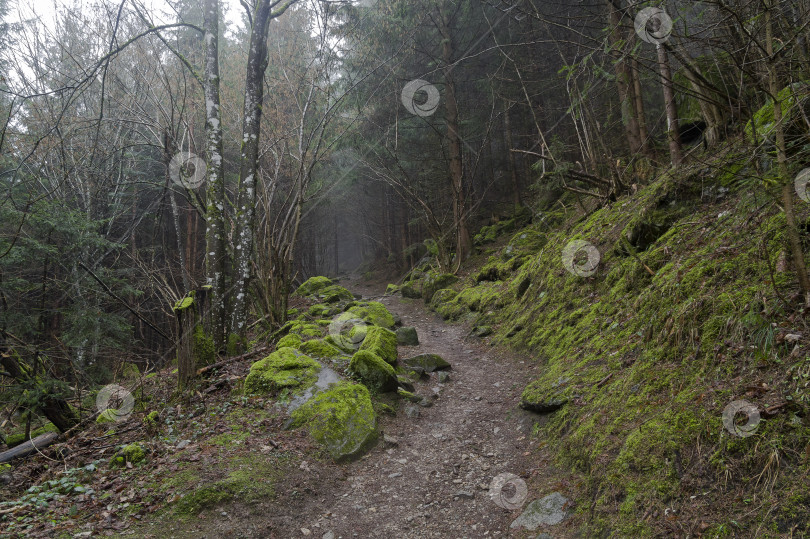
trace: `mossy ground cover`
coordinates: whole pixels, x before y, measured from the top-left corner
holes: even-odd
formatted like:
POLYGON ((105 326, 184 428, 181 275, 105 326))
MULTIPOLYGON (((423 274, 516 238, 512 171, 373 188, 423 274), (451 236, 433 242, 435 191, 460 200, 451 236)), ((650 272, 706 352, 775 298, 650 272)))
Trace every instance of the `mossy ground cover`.
MULTIPOLYGON (((706 533, 718 535, 781 534, 807 530, 808 508, 799 509, 796 501, 806 489, 810 456, 810 400, 805 379, 795 379, 797 370, 810 363, 806 344, 786 344, 785 335, 801 331, 795 275, 785 263, 784 217, 765 185, 758 191, 734 189, 723 198, 704 201, 701 190, 722 180, 722 163, 714 163, 721 172, 716 179, 697 168, 684 167, 677 175, 664 175, 632 197, 625 197, 586 216, 570 216, 561 227, 543 232, 543 239, 529 243, 528 250, 505 253, 505 248, 452 288, 459 293, 449 302, 434 307, 447 318, 466 319, 495 327, 494 341, 532 352, 543 367, 543 375, 526 389, 528 398, 565 380, 567 404, 551 416, 535 435, 555 448, 557 463, 581 474, 585 492, 579 506, 587 535, 643 536, 670 533, 681 528, 678 523, 694 522, 706 533), (723 429, 722 416, 725 406, 738 399, 749 399, 765 417, 752 437, 740 438, 723 429), (585 278, 565 269, 561 255, 567 244, 579 238, 596 246, 601 258, 595 274, 585 278), (648 244, 628 250, 630 234, 644 222, 661 223, 648 244)), ((526 237, 538 238, 536 225, 531 225, 526 237)), ((799 208, 801 221, 807 219, 807 206, 799 208)))

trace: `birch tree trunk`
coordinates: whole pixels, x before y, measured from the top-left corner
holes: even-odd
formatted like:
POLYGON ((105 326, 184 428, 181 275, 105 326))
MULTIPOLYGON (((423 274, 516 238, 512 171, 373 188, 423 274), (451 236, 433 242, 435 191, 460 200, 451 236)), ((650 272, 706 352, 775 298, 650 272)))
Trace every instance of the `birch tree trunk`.
POLYGON ((225 186, 222 162, 223 142, 220 105, 218 47, 218 30, 219 0, 205 0, 204 13, 205 69, 203 82, 204 86, 206 121, 206 155, 207 169, 206 248, 205 260, 206 272, 206 283, 211 286, 210 311, 212 336, 217 350, 222 349, 227 331, 225 325, 227 319, 226 296, 227 257, 225 239, 225 186))
MULTIPOLYGON (((267 39, 270 21, 279 16, 293 4, 296 0, 289 0, 274 10, 273 8, 279 4, 279 0, 256 0, 252 16, 253 25, 251 29, 246 73, 239 183, 235 216, 235 242, 230 333, 241 339, 244 335, 248 312, 248 297, 251 273, 251 261, 253 246, 255 219, 256 189, 258 172, 259 147, 264 85, 264 76, 268 62, 267 39)), ((233 340, 229 334, 229 344, 233 340)))

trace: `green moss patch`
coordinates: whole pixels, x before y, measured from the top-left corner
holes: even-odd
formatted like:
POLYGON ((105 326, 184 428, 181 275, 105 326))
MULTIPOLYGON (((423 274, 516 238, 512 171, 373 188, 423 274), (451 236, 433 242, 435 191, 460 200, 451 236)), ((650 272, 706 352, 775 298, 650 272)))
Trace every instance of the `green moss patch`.
POLYGON ((349 371, 355 375, 370 389, 377 392, 387 392, 396 390, 397 386, 397 376, 392 366, 387 363, 377 355, 367 350, 360 350, 354 354, 349 364, 349 371))
POLYGON ((366 323, 387 328, 393 328, 395 324, 394 317, 386 307, 380 302, 370 301, 372 302, 360 302, 349 308, 347 312, 351 313, 366 322, 366 323))
POLYGON ((329 343, 322 339, 315 339, 304 342, 299 346, 299 350, 304 353, 313 357, 328 358, 336 357, 341 355, 341 351, 329 343))
POLYGON ((283 390, 290 390, 302 387, 307 387, 315 383, 321 365, 315 360, 293 348, 282 348, 274 352, 265 358, 256 362, 252 365, 249 373, 245 380, 244 386, 246 393, 265 394, 276 394, 283 390))
POLYGON ((339 462, 359 457, 376 442, 378 434, 376 428, 376 417, 368 390, 363 385, 342 382, 318 394, 292 413, 293 426, 307 425, 311 436, 317 441, 321 443, 335 461, 339 462))
POLYGON ((397 359, 397 339, 395 333, 387 329, 376 326, 367 326, 365 337, 360 347, 360 350, 366 350, 375 354, 390 364, 394 364, 397 359))

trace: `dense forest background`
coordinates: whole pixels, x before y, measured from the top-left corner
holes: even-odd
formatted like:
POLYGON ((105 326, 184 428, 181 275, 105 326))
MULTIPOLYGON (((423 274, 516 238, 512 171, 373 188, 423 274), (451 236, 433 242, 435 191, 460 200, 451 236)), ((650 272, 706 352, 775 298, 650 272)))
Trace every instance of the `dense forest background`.
POLYGON ((722 0, 653 3, 616 0, 557 2, 475 0, 257 1, 241 14, 242 25, 226 25, 220 2, 169 1, 159 9, 133 1, 58 5, 48 16, 36 17, 38 7, 1 0, 0 61, 0 348, 5 382, 0 399, 16 408, 44 411, 62 429, 76 422, 63 399, 74 399, 79 388, 108 383, 125 362, 144 370, 163 367, 176 358, 179 335, 175 306, 189 291, 212 285, 218 352, 238 354, 251 338, 285 322, 289 292, 310 275, 376 272, 398 278, 429 255, 442 271, 453 273, 476 248, 477 230, 520 213, 537 222, 575 207, 588 213, 648 184, 662 170, 703 159, 734 138, 750 149, 724 170, 733 182, 778 202, 786 215, 786 257, 797 272, 793 301, 801 307, 810 291, 794 204, 801 203, 793 181, 807 157, 810 1, 722 0))

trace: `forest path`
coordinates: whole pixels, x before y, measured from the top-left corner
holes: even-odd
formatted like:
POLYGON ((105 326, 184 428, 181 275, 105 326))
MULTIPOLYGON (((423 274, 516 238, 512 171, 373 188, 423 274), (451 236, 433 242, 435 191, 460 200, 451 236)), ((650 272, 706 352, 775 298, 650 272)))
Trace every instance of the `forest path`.
MULTIPOLYGON (((357 537, 451 537, 536 537, 541 528, 534 532, 510 530, 510 524, 525 507, 524 503, 512 510, 499 507, 491 498, 487 489, 495 476, 504 473, 519 475, 528 484, 527 503, 561 487, 560 482, 548 465, 546 456, 530 433, 541 416, 521 410, 518 406, 521 393, 537 368, 535 362, 471 336, 467 324, 446 324, 436 314, 429 311, 421 300, 410 300, 395 296, 379 296, 379 290, 357 281, 342 284, 366 298, 381 301, 393 312, 401 316, 403 325, 417 328, 420 344, 412 347, 399 346, 400 359, 423 353, 437 353, 451 363, 450 380, 443 384, 438 382, 436 372, 416 384, 416 393, 428 397, 437 392, 438 396, 430 408, 403 403, 396 417, 380 417, 380 426, 385 436, 397 439, 394 444, 381 440, 379 445, 359 461, 345 465, 344 478, 336 489, 304 502, 298 515, 286 515, 276 520, 274 529, 286 537, 346 538, 357 537), (408 407, 419 412, 418 418, 404 412, 408 407)), ((550 530, 554 537, 562 537, 559 532, 550 530)))

